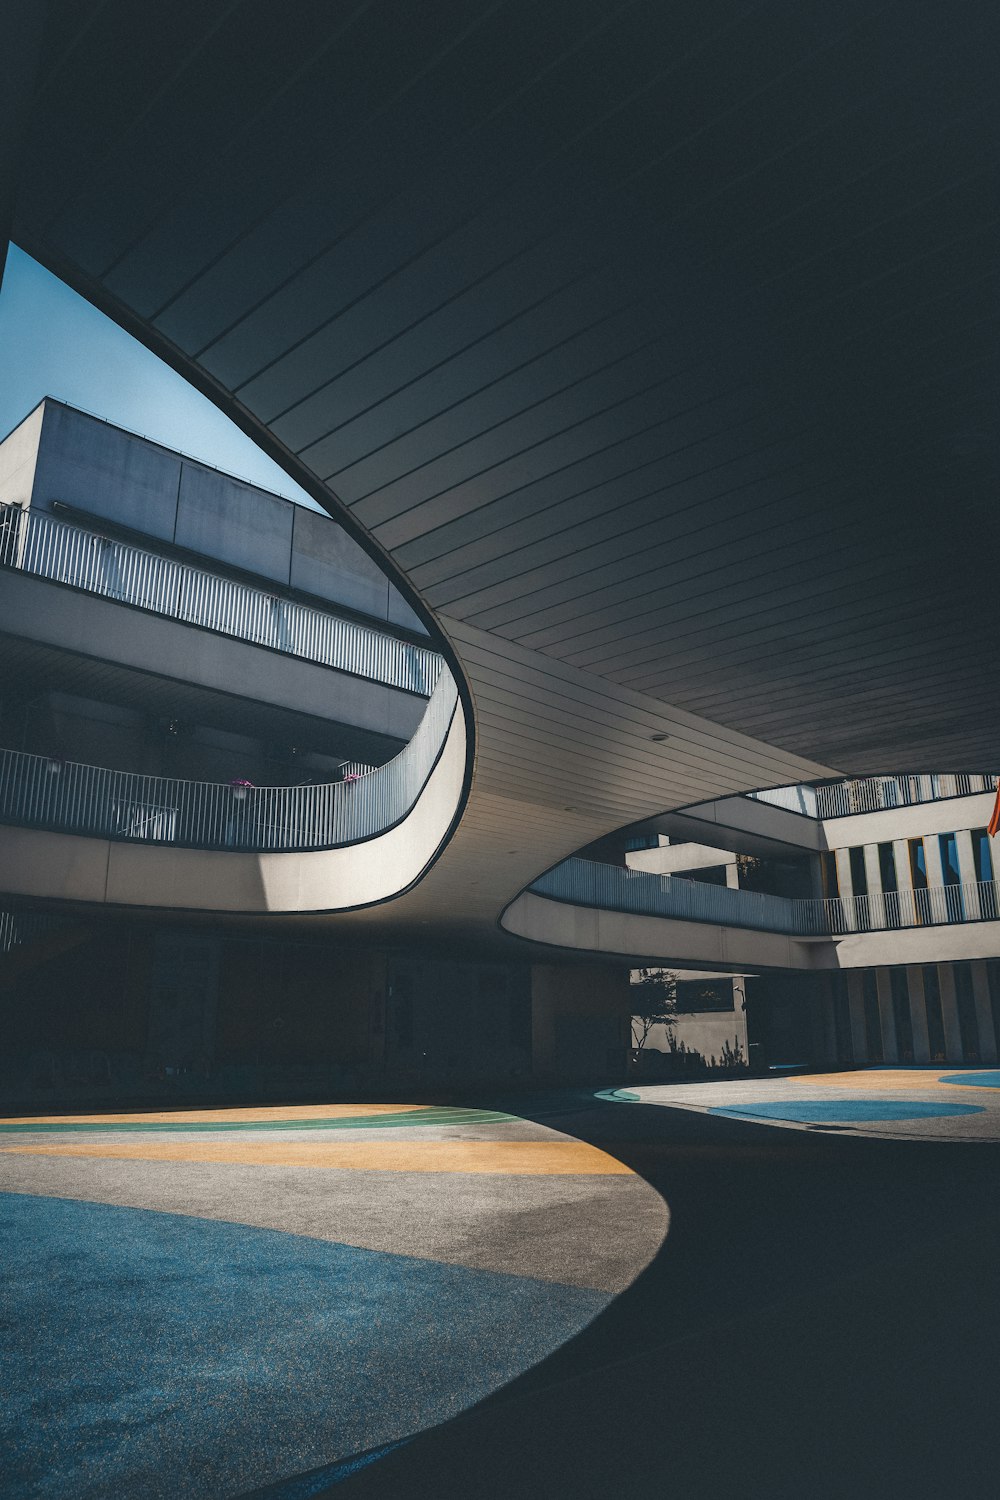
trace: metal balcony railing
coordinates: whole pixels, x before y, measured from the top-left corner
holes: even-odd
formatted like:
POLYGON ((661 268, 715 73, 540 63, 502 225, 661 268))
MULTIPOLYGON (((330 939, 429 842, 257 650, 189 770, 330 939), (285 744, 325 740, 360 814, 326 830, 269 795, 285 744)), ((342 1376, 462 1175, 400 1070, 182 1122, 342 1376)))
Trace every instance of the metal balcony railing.
POLYGON ((312 607, 180 562, 17 505, 0 505, 0 564, 112 600, 413 693, 430 696, 444 666, 441 656, 432 650, 312 607))
POLYGON ((840 899, 796 899, 711 885, 674 876, 653 874, 571 857, 532 883, 531 892, 554 900, 587 907, 805 937, 836 937, 858 932, 1000 919, 999 883, 986 882, 840 899))
POLYGON ((135 774, 0 749, 0 822, 120 841, 183 846, 201 849, 268 852, 326 849, 359 842, 388 830, 404 817, 416 801, 437 760, 459 701, 454 681, 447 669, 441 676, 413 739, 393 760, 366 775, 339 783, 285 787, 264 787, 196 782, 135 774))
POLYGON ((994 791, 997 784, 996 773, 959 773, 951 774, 901 775, 849 780, 816 786, 800 785, 749 793, 750 798, 813 818, 823 819, 849 816, 994 791))
POLYGON ((817 813, 820 818, 831 818, 878 811, 992 791, 996 789, 996 775, 991 773, 962 773, 952 774, 902 775, 846 781, 816 787, 817 813))
POLYGON ((817 807, 817 789, 810 785, 793 785, 746 794, 753 800, 759 801, 814 819, 820 816, 817 807))

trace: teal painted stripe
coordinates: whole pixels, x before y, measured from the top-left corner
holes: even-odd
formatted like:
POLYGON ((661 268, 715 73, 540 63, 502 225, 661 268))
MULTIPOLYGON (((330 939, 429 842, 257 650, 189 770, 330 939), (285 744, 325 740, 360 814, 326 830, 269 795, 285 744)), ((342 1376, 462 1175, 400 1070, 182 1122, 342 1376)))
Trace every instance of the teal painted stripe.
POLYGON ((136 1122, 78 1122, 0 1123, 0 1134, 30 1133, 202 1133, 373 1129, 418 1126, 458 1126, 516 1122, 520 1117, 500 1112, 429 1107, 425 1109, 400 1113, 347 1117, 228 1122, 136 1122))

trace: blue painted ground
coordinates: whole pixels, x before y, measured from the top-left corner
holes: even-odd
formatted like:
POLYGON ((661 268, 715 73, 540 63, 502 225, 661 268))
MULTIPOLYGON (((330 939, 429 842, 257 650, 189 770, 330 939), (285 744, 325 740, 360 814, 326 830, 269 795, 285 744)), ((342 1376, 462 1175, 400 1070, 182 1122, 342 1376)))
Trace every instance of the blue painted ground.
POLYGON ((863 1123, 873 1121, 893 1121, 963 1115, 983 1112, 983 1106, 945 1103, 860 1098, 856 1099, 759 1102, 742 1106, 716 1106, 709 1109, 710 1114, 740 1118, 757 1118, 783 1120, 800 1123, 863 1123))
POLYGON ((986 1072, 972 1072, 941 1077, 939 1081, 943 1083, 979 1087, 1000 1088, 1000 1071, 995 1070, 986 1072))
POLYGON ((4 1394, 0 1434, 6 1453, 0 1496, 55 1500, 219 1497, 262 1486, 388 1443, 453 1415, 542 1358, 591 1320, 611 1300, 603 1293, 337 1245, 274 1231, 169 1214, 23 1195, 0 1195, 0 1387, 4 1394))

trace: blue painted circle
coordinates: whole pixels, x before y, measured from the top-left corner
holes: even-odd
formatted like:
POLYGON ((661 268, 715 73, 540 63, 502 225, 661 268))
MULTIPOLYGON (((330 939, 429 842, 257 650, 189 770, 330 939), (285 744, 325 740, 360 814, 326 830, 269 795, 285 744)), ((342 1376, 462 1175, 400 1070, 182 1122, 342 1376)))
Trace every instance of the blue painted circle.
POLYGON ((964 1073, 957 1075, 943 1076, 938 1080, 943 1083, 977 1087, 1000 1088, 1000 1070, 964 1073))
POLYGON ((338 1465, 452 1417, 544 1358, 603 1311, 611 1297, 595 1290, 349 1246, 276 1230, 89 1202, 0 1193, 0 1297, 8 1311, 0 1352, 0 1441, 6 1449, 0 1496, 62 1500, 71 1495, 142 1495, 145 1500, 207 1500, 269 1485, 320 1467, 338 1478, 338 1465))
POLYGON ((861 1099, 793 1100, 753 1103, 742 1106, 719 1106, 709 1109, 711 1114, 737 1118, 785 1120, 800 1123, 856 1123, 956 1116, 983 1112, 983 1106, 906 1100, 861 1099))

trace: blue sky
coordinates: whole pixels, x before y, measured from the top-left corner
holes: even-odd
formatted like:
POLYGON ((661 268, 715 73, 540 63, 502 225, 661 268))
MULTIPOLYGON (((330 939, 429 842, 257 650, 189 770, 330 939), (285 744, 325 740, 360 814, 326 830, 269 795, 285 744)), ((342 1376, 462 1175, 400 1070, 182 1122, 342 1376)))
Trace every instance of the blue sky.
POLYGON ((134 339, 16 247, 11 244, 0 299, 0 437, 5 435, 48 394, 315 509, 320 508, 215 406, 134 339))

